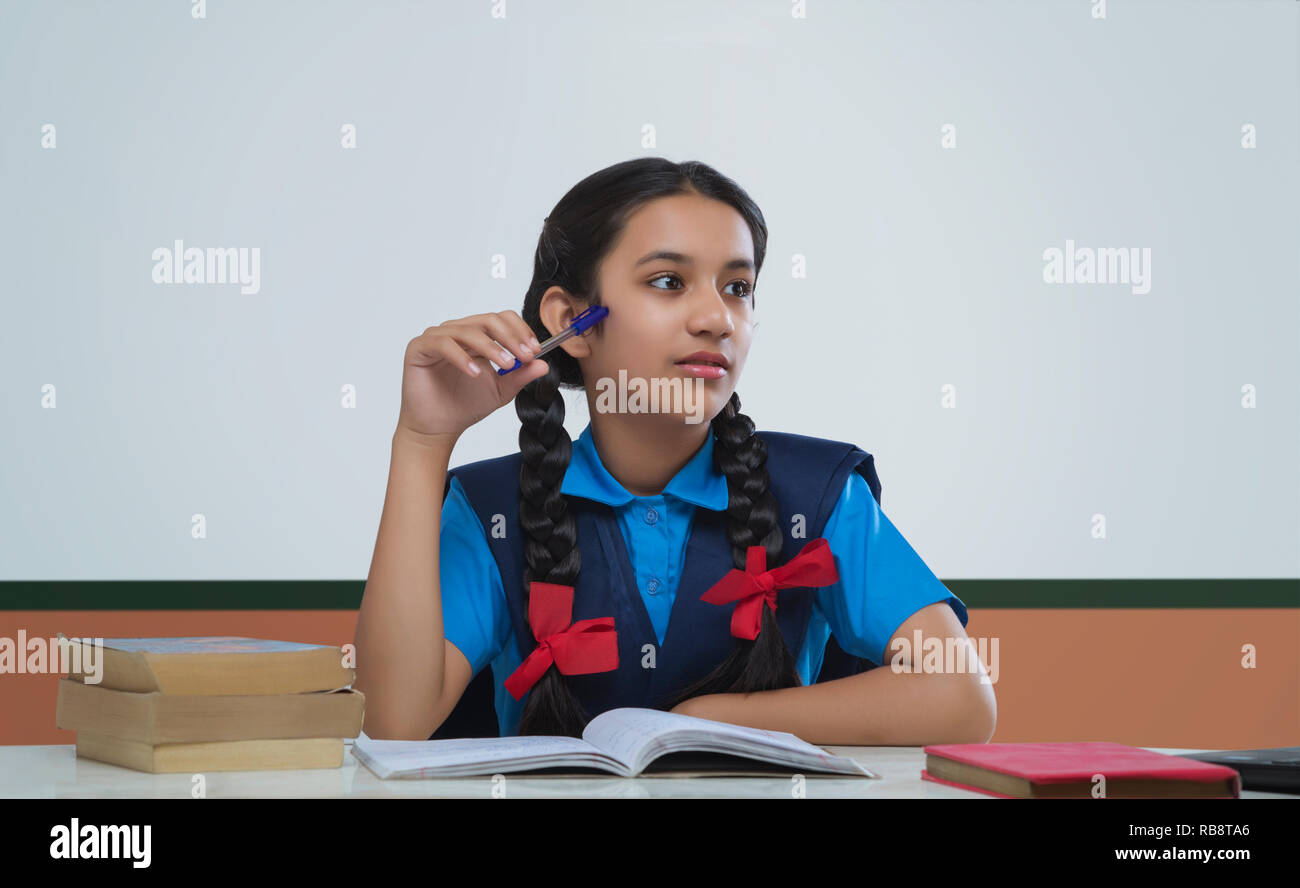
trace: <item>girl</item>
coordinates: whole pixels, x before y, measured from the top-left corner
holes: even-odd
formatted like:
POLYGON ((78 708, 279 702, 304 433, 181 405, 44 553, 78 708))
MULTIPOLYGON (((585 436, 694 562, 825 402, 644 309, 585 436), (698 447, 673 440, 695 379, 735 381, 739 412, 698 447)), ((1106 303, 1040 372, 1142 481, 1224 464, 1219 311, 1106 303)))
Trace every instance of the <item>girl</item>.
POLYGON ((357 627, 357 686, 367 697, 364 731, 374 739, 517 734, 579 735, 589 718, 612 707, 653 707, 794 734, 820 744, 889 745, 988 741, 995 721, 995 702, 981 665, 922 672, 915 638, 955 639, 979 665, 965 633, 966 607, 942 585, 880 510, 873 457, 850 443, 756 430, 735 393, 755 328, 755 286, 766 252, 767 229, 761 211, 736 183, 702 163, 643 158, 616 164, 582 180, 561 199, 544 223, 522 311, 469 316, 431 327, 408 343, 387 495, 357 627), (512 399, 521 422, 518 453, 448 469, 454 444, 466 429, 512 399), (681 398, 650 413, 611 409, 610 384, 633 377, 701 392, 703 423, 681 398), (537 348, 593 304, 610 310, 601 324, 537 359, 537 348), (575 443, 566 432, 561 387, 585 389, 592 420, 575 443), (900 669, 876 669, 890 655, 900 669))

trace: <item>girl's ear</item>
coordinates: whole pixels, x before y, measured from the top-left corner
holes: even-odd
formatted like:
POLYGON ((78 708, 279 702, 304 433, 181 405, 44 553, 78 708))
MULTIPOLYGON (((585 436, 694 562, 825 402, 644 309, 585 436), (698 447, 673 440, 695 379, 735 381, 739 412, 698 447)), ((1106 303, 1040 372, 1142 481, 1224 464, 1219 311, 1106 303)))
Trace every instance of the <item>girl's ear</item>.
MULTIPOLYGON (((550 287, 543 295, 539 307, 539 318, 548 331, 548 338, 555 335, 570 326, 575 318, 588 307, 585 301, 576 298, 559 286, 550 287)), ((582 358, 590 355, 591 350, 585 336, 572 336, 558 347, 574 358, 582 358)))

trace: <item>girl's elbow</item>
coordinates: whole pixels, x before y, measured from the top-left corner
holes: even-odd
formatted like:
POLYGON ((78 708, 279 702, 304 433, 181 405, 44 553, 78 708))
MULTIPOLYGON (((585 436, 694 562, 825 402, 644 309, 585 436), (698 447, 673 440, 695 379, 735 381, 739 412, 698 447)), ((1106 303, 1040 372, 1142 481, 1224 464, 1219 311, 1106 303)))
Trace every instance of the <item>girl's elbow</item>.
POLYGON ((996 698, 991 684, 984 684, 976 681, 967 695, 966 717, 963 721, 969 739, 960 742, 977 743, 986 743, 990 741, 996 729, 997 715, 996 698))
POLYGON ((409 720, 387 719, 367 713, 363 717, 363 731, 369 739, 380 740, 427 740, 436 729, 426 729, 425 725, 413 722, 409 720))
POLYGON ((382 695, 374 689, 362 692, 366 694, 362 731, 370 738, 378 740, 427 740, 445 718, 445 713, 439 719, 437 711, 420 711, 408 701, 396 699, 391 695, 382 695))

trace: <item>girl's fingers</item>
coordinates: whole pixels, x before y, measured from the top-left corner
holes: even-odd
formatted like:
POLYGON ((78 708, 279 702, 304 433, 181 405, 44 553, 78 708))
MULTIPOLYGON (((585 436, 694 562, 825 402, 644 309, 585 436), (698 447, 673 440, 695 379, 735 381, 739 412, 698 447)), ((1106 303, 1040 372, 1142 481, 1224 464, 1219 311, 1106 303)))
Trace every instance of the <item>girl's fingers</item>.
POLYGON ((445 359, 444 354, 437 347, 438 334, 434 332, 438 328, 430 328, 422 334, 414 338, 409 342, 405 362, 417 366, 426 366, 445 359))
POLYGON ((440 344, 446 357, 453 365, 457 366, 468 376, 476 378, 482 376, 482 369, 466 351, 456 342, 449 338, 444 337, 440 344))
POLYGON ((510 352, 511 356, 504 366, 512 366, 516 357, 522 362, 526 363, 536 356, 536 349, 532 347, 529 341, 532 337, 531 332, 521 333, 518 326, 528 327, 518 318, 518 324, 513 323, 504 313, 483 316, 483 325, 497 342, 510 352))
POLYGON ((532 334, 521 335, 518 329, 506 319, 497 314, 482 314, 449 323, 443 327, 465 345, 467 331, 481 332, 490 337, 487 341, 475 338, 469 343, 483 350, 482 355, 502 366, 512 366, 517 358, 524 364, 536 356, 536 351, 528 344, 532 334))
MULTIPOLYGON (((446 359, 471 377, 478 377, 485 367, 475 363, 475 359, 481 357, 503 368, 512 367, 517 360, 525 366, 532 364, 540 347, 535 334, 525 321, 513 310, 500 311, 449 320, 437 326, 427 328, 424 333, 412 340, 408 348, 408 363, 424 367, 446 359)), ((536 377, 529 373, 524 378, 529 381, 536 377)))
POLYGON ((530 326, 513 310, 505 310, 498 315, 518 333, 520 342, 529 346, 535 351, 540 348, 540 343, 530 326))
POLYGON ((482 375, 482 368, 475 364, 468 353, 451 337, 443 333, 429 332, 411 341, 415 354, 407 360, 416 366, 426 366, 444 360, 457 367, 468 376, 476 378, 482 375))
POLYGON ((542 359, 525 364, 507 375, 496 377, 505 401, 512 400, 522 388, 534 380, 546 375, 550 366, 546 360, 542 359))
POLYGON ((527 363, 532 357, 532 353, 521 353, 518 344, 513 351, 504 350, 494 339, 481 329, 465 328, 464 332, 457 334, 455 338, 461 344, 474 350, 503 368, 513 366, 517 357, 523 363, 527 363))

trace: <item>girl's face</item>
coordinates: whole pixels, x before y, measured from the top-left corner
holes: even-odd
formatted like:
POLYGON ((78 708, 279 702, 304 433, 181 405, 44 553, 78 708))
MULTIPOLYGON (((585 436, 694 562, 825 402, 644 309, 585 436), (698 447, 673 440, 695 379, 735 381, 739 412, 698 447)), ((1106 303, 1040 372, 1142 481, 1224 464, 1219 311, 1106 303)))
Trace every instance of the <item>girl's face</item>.
MULTIPOLYGON (((562 346, 580 362, 592 412, 618 412, 620 371, 625 371, 627 398, 636 378, 666 393, 674 388, 670 380, 680 380, 680 396, 658 405, 659 413, 633 414, 650 423, 710 422, 729 401, 745 364, 753 333, 755 274, 752 235, 742 216, 728 204, 692 193, 655 199, 634 212, 598 271, 600 299, 611 313, 589 334, 571 339, 562 346), (685 367, 682 360, 698 352, 714 353, 726 369, 699 374, 685 367), (602 409, 601 392, 608 391, 604 406, 614 405, 616 410, 602 409)), ((562 289, 554 288, 543 297, 542 319, 553 332, 560 329, 587 304, 569 300, 562 289)))

